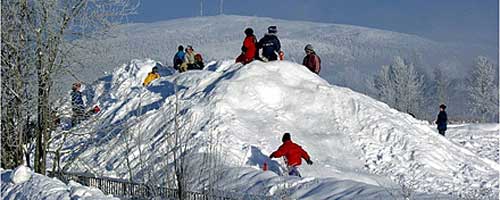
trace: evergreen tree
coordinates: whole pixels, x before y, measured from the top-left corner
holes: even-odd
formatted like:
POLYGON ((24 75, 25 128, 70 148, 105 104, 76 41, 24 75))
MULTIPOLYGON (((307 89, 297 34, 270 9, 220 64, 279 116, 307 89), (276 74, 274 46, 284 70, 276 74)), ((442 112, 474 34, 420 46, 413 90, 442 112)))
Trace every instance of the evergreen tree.
POLYGON ((444 72, 441 65, 439 67, 434 70, 435 91, 435 94, 438 102, 436 103, 441 104, 447 104, 448 98, 448 91, 450 84, 449 80, 444 73, 444 72))
POLYGON ((473 112, 478 113, 481 117, 481 122, 487 121, 490 116, 498 109, 498 90, 495 84, 495 71, 492 64, 486 57, 482 56, 478 56, 475 61, 473 69, 469 79, 467 88, 469 96, 469 103, 473 112))
POLYGON ((422 114, 421 110, 421 106, 423 91, 423 77, 417 73, 412 63, 407 63, 400 57, 395 57, 393 63, 387 66, 383 66, 379 73, 375 78, 374 85, 378 93, 379 98, 391 106, 401 111, 414 114, 422 114))

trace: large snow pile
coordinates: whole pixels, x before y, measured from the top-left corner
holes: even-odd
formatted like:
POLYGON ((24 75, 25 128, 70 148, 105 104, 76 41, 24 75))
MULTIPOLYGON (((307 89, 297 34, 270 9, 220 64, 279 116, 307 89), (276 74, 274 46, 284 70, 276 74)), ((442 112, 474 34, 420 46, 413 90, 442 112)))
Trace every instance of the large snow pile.
POLYGON ((119 199, 114 197, 105 195, 98 189, 84 186, 72 181, 67 185, 57 179, 33 173, 28 167, 21 166, 14 170, 1 170, 1 199, 8 200, 21 199, 38 200, 68 200, 72 199, 91 200, 102 200, 106 199, 115 200, 119 199))
MULTIPOLYGON (((151 60, 134 60, 87 89, 88 98, 102 106, 102 112, 72 130, 77 136, 70 137, 65 145, 65 150, 73 150, 72 154, 64 156, 63 161, 71 164, 68 169, 121 178, 132 176, 133 180, 152 181, 164 180, 165 168, 172 161, 167 158, 169 137, 173 131, 176 96, 174 88, 178 88, 179 121, 190 125, 186 128, 198 153, 207 152, 214 144, 219 145, 218 151, 224 155, 223 163, 234 171, 232 178, 226 173, 220 181, 221 189, 238 189, 263 194, 275 194, 279 191, 270 179, 292 180, 291 189, 284 190, 293 197, 309 197, 313 199, 346 195, 356 191, 378 191, 372 195, 381 195, 401 186, 425 193, 457 193, 486 189, 490 192, 498 194, 498 164, 442 137, 425 122, 390 108, 385 104, 346 88, 334 86, 300 65, 284 61, 265 63, 256 61, 245 66, 227 61, 208 64, 207 70, 175 74, 161 66, 162 77, 145 89, 141 84, 146 74, 153 67, 161 64, 151 60), (276 159, 271 161, 266 157, 281 144, 281 137, 284 132, 290 132, 293 140, 304 147, 312 157, 314 166, 303 165, 300 170, 306 179, 276 176, 283 173, 282 160, 276 159), (258 172, 265 161, 269 164, 270 172, 258 172), (246 180, 238 184, 223 184, 229 180, 246 180), (333 190, 333 185, 346 190, 333 190), (312 179, 315 187, 309 187, 312 179), (245 167, 257 168, 252 171, 245 167)), ((204 162, 193 162, 197 169, 203 169, 204 162)))
MULTIPOLYGON (((81 41, 70 53, 76 61, 70 65, 80 80, 91 82, 108 73, 113 73, 114 68, 135 58, 149 57, 170 66, 178 45, 193 45, 195 51, 201 53, 206 60, 234 59, 239 55, 244 35, 243 30, 247 27, 253 27, 258 40, 265 35, 268 25, 278 25, 278 33, 286 59, 295 62, 301 62, 305 54, 303 49, 306 44, 311 43, 322 60, 322 67, 321 76, 330 83, 347 87, 366 94, 373 91, 372 85, 374 76, 382 66, 390 64, 395 56, 399 56, 415 64, 418 72, 423 72, 426 80, 432 81, 437 65, 452 83, 453 88, 448 91, 451 99, 456 99, 450 103, 449 108, 466 107, 466 101, 461 98, 465 91, 462 85, 453 83, 460 83, 470 68, 473 59, 472 55, 484 55, 496 62, 497 52, 496 47, 491 49, 483 46, 479 49, 470 45, 463 47, 458 47, 430 40, 419 36, 359 26, 286 20, 251 16, 220 15, 214 16, 176 19, 151 23, 125 24, 112 31, 112 37, 101 38, 97 41, 81 41), (88 46, 93 48, 77 48, 88 46)), ((54 92, 66 91, 68 86, 74 81, 73 77, 62 75, 63 83, 53 87, 65 87, 54 92)), ((429 113, 433 112, 434 105, 439 103, 429 98, 424 108, 429 113)), ((460 109, 449 109, 450 114, 468 116, 467 112, 460 109)), ((430 87, 427 92, 433 92, 430 87)))

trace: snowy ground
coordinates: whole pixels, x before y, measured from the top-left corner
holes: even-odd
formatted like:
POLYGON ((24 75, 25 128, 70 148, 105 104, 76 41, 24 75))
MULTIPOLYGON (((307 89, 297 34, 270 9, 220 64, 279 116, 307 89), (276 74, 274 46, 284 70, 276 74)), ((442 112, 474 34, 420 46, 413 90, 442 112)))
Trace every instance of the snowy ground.
POLYGON ((72 181, 67 185, 57 179, 34 173, 28 168, 22 166, 14 170, 1 170, 1 199, 6 200, 63 200, 103 200, 107 199, 112 200, 118 200, 118 198, 114 198, 111 196, 107 196, 97 189, 84 186, 72 181))
MULTIPOLYGON (((136 60, 115 70, 113 74, 103 78, 95 85, 87 86, 85 93, 89 101, 100 105, 103 111, 88 121, 71 130, 72 135, 64 145, 63 151, 72 152, 63 156, 63 162, 70 170, 126 179, 131 173, 134 180, 161 183, 165 176, 165 169, 170 163, 168 156, 168 141, 173 130, 173 116, 175 108, 174 87, 179 88, 179 121, 188 125, 182 130, 188 133, 193 147, 200 153, 205 153, 214 145, 223 158, 224 171, 215 182, 221 189, 272 195, 284 193, 294 198, 317 199, 333 198, 388 199, 393 191, 399 191, 402 185, 413 192, 419 191, 418 197, 437 198, 450 193, 454 195, 484 191, 498 195, 498 172, 500 168, 493 158, 462 145, 455 140, 451 141, 439 135, 425 122, 390 108, 385 104, 346 88, 331 85, 302 66, 289 62, 252 63, 245 66, 227 61, 210 63, 206 70, 175 74, 169 69, 161 67, 161 77, 146 88, 141 87, 143 79, 152 67, 160 64, 151 60, 136 60), (303 146, 311 155, 314 165, 304 165, 300 168, 304 178, 277 176, 283 173, 283 163, 280 159, 270 160, 266 157, 281 144, 281 137, 284 132, 290 132, 293 140, 303 146), (265 161, 269 164, 269 173, 259 170, 265 161)), ((204 162, 192 162, 194 169, 203 169, 204 162)), ((451 127, 449 135, 454 135, 451 127)))
POLYGON ((449 126, 447 132, 445 136, 455 143, 461 145, 466 148, 483 158, 486 158, 494 161, 498 163, 499 159, 500 124, 465 124, 463 125, 453 125, 449 126))

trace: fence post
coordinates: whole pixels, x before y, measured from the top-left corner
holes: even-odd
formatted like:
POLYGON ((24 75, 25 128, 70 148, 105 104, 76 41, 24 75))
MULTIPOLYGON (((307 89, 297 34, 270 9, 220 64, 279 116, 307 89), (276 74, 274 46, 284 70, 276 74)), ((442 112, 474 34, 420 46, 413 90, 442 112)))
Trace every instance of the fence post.
POLYGON ((122 193, 124 197, 126 194, 126 187, 125 183, 120 184, 122 185, 122 193))

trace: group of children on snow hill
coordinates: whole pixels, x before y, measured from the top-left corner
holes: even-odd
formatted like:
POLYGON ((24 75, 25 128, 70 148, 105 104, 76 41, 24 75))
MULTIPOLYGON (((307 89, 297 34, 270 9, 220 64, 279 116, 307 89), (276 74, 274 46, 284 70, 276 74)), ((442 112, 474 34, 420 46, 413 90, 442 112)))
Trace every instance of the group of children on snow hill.
MULTIPOLYGON (((284 55, 281 49, 280 41, 276 35, 277 31, 276 26, 269 26, 267 34, 257 42, 256 37, 252 28, 247 28, 244 32, 246 36, 244 40, 241 49, 242 53, 235 59, 237 63, 247 64, 255 60, 268 61, 283 60, 284 55), (259 55, 259 49, 262 49, 262 59, 259 55)), ((301 177, 297 167, 301 165, 303 158, 309 166, 313 164, 308 153, 299 145, 292 142, 290 133, 284 133, 282 140, 283 144, 269 156, 270 159, 275 158, 285 157, 285 161, 288 169, 288 175, 301 177)), ((180 44, 173 60, 174 68, 180 72, 184 72, 188 70, 205 68, 200 54, 194 52, 192 46, 188 45, 184 52, 184 47, 180 44)), ((100 108, 97 106, 85 113, 85 108, 80 90, 81 83, 74 83, 72 88, 71 99, 73 114, 73 124, 77 124, 88 116, 91 112, 98 113, 100 108)), ((321 67, 321 60, 314 50, 311 44, 307 44, 304 49, 306 55, 303 60, 303 65, 307 67, 313 73, 319 74, 321 67)), ((440 104, 440 112, 435 122, 440 134, 444 136, 446 131, 447 117, 445 110, 447 106, 440 104)), ((154 80, 159 78, 158 67, 154 66, 143 82, 143 86, 147 86, 154 80)), ((267 170, 267 162, 264 162, 264 170, 267 170)))
MULTIPOLYGON (((268 33, 263 36, 258 42, 252 28, 247 28, 244 32, 246 36, 243 42, 243 46, 241 48, 242 53, 236 58, 236 63, 248 64, 254 60, 267 61, 274 61, 279 59, 282 60, 284 59, 284 54, 281 49, 281 45, 280 41, 277 36, 277 26, 268 26, 268 33), (262 50, 262 59, 259 55, 261 48, 262 50)), ((319 74, 321 67, 321 59, 316 53, 311 44, 307 44, 304 49, 306 54, 303 60, 303 65, 307 67, 310 71, 314 73, 319 74)))
POLYGON ((204 68, 205 67, 203 61, 201 54, 194 52, 193 46, 189 45, 188 45, 184 52, 184 46, 180 45, 177 52, 174 56, 173 63, 174 68, 180 72, 184 72, 188 70, 198 69, 200 70, 204 68))
MULTIPOLYGON (((200 70, 204 68, 205 66, 201 54, 195 52, 192 46, 190 45, 187 46, 185 50, 181 44, 179 47, 178 45, 178 50, 174 56, 173 61, 173 67, 180 72, 185 72, 188 70, 200 70)), ((149 72, 143 83, 143 86, 147 86, 154 80, 160 77, 159 73, 158 72, 158 67, 154 66, 151 72, 149 72)))

